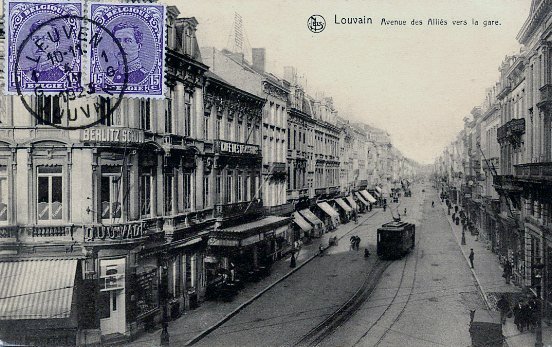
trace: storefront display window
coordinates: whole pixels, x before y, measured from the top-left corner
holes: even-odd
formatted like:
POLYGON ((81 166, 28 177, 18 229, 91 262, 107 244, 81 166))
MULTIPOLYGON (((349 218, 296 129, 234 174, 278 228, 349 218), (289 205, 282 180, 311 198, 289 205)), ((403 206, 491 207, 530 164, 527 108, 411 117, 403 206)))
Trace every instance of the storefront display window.
POLYGON ((137 309, 137 316, 143 315, 159 307, 159 292, 157 268, 153 268, 153 269, 136 274, 136 283, 135 290, 137 309))

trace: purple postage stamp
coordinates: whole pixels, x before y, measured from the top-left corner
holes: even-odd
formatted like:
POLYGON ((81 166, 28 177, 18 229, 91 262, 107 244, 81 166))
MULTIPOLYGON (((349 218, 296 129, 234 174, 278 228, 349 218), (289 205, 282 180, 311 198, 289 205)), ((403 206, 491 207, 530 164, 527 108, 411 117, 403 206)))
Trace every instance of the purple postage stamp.
POLYGON ((43 1, 7 0, 6 38, 5 77, 5 93, 10 94, 18 94, 25 95, 34 94, 39 90, 44 93, 65 91, 69 90, 78 91, 82 89, 81 84, 82 60, 80 41, 76 33, 80 32, 81 22, 78 18, 82 16, 82 6, 80 2, 62 1, 43 1))
POLYGON ((113 4, 102 2, 92 2, 89 6, 91 41, 96 42, 92 46, 89 53, 90 66, 89 74, 90 82, 98 92, 103 94, 116 93, 124 89, 124 94, 128 96, 156 98, 163 98, 165 90, 164 78, 165 56, 165 33, 166 9, 164 5, 147 3, 133 4, 113 4), (120 44, 125 55, 125 59, 112 40, 105 39, 106 33, 94 23, 102 24, 120 44))

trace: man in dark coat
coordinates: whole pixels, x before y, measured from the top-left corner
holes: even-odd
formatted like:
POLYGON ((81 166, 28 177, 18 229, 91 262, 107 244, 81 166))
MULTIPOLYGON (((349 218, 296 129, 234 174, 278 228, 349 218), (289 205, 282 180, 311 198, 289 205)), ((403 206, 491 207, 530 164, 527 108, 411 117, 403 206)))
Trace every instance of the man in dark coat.
POLYGON ((470 264, 472 269, 474 268, 474 257, 475 257, 473 249, 474 248, 470 249, 469 260, 470 260, 470 264))
POLYGON ((506 316, 507 314, 510 310, 510 305, 508 301, 503 294, 500 299, 497 303, 497 308, 498 308, 500 312, 500 317, 502 325, 503 324, 505 324, 506 320, 506 316))

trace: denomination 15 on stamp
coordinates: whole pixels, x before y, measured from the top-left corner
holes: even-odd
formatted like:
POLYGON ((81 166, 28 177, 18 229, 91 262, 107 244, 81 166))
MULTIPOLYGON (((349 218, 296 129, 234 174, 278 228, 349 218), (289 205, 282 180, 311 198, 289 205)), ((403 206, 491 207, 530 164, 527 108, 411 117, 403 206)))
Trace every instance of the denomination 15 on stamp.
POLYGON ((163 98, 165 90, 164 83, 165 49, 165 30, 166 10, 164 5, 146 3, 138 4, 111 4, 103 2, 92 2, 89 6, 91 41, 95 42, 91 47, 89 54, 90 67, 89 76, 90 82, 99 93, 119 92, 125 85, 125 76, 127 81, 124 93, 128 96, 156 98, 163 98), (99 23, 109 30, 121 46, 126 55, 127 65, 123 63, 122 55, 112 41, 103 39, 106 34, 93 23, 99 23))
POLYGON ((81 81, 82 64, 81 43, 76 34, 80 31, 81 21, 75 18, 82 16, 82 5, 78 2, 70 2, 7 0, 7 41, 5 65, 6 80, 5 89, 6 94, 12 94, 33 95, 38 88, 46 93, 53 93, 71 90, 75 92, 82 90, 81 81))

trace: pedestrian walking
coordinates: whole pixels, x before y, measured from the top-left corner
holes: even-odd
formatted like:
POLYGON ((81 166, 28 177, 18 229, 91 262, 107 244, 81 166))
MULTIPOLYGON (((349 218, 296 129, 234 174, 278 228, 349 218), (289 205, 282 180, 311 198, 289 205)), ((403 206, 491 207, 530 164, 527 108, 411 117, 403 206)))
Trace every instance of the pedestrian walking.
POLYGON ((290 267, 293 268, 297 267, 296 266, 296 263, 295 252, 292 252, 291 255, 290 267))
POLYGON ((470 250, 469 258, 470 262, 470 263, 472 270, 474 267, 474 259, 475 255, 472 247, 470 250))
POLYGON ((350 237, 350 249, 353 250, 355 249, 355 246, 356 238, 354 235, 350 237))
POLYGON ((355 245, 356 243, 356 248, 357 252, 359 250, 359 246, 361 241, 361 238, 358 236, 356 236, 356 240, 355 245))
POLYGON ((521 305, 519 302, 515 304, 512 310, 513 310, 514 319, 514 323, 519 331, 521 332, 523 331, 521 323, 521 305))
POLYGON ((506 316, 507 314, 510 310, 510 305, 508 301, 505 296, 506 295, 502 295, 500 299, 497 303, 497 308, 498 308, 500 312, 500 317, 502 325, 503 324, 505 324, 506 320, 506 316))
POLYGON ((370 253, 367 247, 366 249, 365 247, 364 252, 364 257, 367 258, 370 256, 370 253))
POLYGON ((432 201, 432 208, 434 208, 434 201, 432 201))
POLYGON ((404 208, 404 213, 405 217, 407 214, 407 210, 408 209, 404 208))
POLYGON ((319 256, 323 256, 324 252, 324 249, 322 245, 320 243, 319 248, 319 256))
POLYGON ((504 266, 504 271, 503 276, 505 279, 506 284, 509 284, 513 269, 511 263, 507 260, 504 266))

